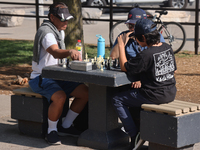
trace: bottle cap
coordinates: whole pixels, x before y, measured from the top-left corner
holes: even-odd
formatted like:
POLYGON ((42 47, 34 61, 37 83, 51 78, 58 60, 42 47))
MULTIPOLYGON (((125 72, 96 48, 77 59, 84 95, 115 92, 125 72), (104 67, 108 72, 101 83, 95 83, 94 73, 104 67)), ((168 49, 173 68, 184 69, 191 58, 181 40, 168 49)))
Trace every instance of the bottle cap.
POLYGON ((105 42, 105 39, 99 34, 98 34, 95 36, 99 38, 98 41, 101 42, 105 42))
POLYGON ((81 40, 76 40, 79 42, 81 42, 81 40))

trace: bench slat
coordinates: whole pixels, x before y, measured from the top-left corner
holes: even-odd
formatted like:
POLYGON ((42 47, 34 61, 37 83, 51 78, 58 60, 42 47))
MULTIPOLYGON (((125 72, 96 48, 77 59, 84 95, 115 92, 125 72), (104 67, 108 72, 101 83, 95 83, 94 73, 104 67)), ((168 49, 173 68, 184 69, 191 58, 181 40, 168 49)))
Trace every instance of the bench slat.
POLYGON ((185 107, 178 105, 175 104, 171 102, 172 103, 165 104, 161 104, 161 106, 166 106, 171 108, 180 109, 182 110, 182 113, 186 113, 190 112, 190 111, 189 107, 185 107))
POLYGON ((35 93, 30 89, 32 88, 28 87, 26 88, 22 88, 13 90, 13 93, 16 95, 24 95, 28 97, 32 97, 43 98, 42 95, 38 94, 39 93, 35 93))
POLYGON ((199 110, 198 109, 197 105, 192 105, 184 103, 181 103, 181 101, 174 100, 172 103, 172 104, 181 106, 186 107, 187 107, 191 110, 189 111, 192 112, 199 110))
POLYGON ((143 104, 142 107, 144 110, 153 111, 160 113, 166 113, 173 116, 180 115, 182 113, 182 109, 179 109, 166 106, 162 105, 150 104, 143 104))
POLYGON ((177 100, 175 100, 173 101, 178 102, 183 104, 187 104, 189 106, 197 106, 197 109, 200 110, 200 104, 194 103, 183 101, 177 100))

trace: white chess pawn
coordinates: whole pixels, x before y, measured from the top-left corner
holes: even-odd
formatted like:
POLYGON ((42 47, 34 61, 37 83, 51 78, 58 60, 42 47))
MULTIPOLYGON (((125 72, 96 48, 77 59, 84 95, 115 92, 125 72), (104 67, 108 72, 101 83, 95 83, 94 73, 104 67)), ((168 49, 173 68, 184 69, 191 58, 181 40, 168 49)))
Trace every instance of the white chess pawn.
POLYGON ((87 61, 88 57, 87 52, 85 55, 87 61))

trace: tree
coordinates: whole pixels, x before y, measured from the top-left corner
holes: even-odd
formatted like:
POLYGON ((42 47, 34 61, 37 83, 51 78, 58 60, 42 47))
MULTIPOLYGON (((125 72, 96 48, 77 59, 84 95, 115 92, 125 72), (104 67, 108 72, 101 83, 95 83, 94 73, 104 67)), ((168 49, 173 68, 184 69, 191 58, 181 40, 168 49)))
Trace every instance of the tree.
POLYGON ((64 2, 68 7, 69 11, 73 16, 74 18, 70 20, 69 20, 67 28, 65 31, 65 40, 66 48, 69 49, 75 49, 75 45, 76 45, 78 39, 80 39, 83 46, 82 53, 84 59, 84 46, 83 29, 82 12, 81 1, 79 0, 53 0, 53 2, 64 2))

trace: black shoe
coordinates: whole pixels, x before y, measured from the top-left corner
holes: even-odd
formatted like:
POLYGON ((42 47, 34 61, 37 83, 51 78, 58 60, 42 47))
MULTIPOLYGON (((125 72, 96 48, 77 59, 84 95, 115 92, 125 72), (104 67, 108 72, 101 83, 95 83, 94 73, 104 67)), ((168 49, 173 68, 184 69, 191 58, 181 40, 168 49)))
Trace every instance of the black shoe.
POLYGON ((62 125, 59 129, 58 127, 58 135, 61 136, 65 136, 69 135, 75 137, 79 137, 79 136, 82 132, 78 130, 73 126, 72 125, 68 128, 63 128, 62 125))
POLYGON ((51 131, 50 133, 46 135, 45 139, 49 144, 60 145, 61 143, 61 142, 56 131, 51 131))
POLYGON ((128 150, 133 150, 135 146, 135 142, 136 136, 132 137, 131 136, 131 140, 130 145, 128 150))
POLYGON ((137 133, 139 134, 135 135, 137 136, 131 137, 131 143, 129 149, 130 150, 139 150, 141 148, 145 141, 140 138, 140 132, 137 133))

